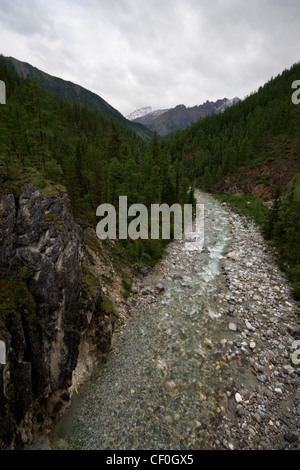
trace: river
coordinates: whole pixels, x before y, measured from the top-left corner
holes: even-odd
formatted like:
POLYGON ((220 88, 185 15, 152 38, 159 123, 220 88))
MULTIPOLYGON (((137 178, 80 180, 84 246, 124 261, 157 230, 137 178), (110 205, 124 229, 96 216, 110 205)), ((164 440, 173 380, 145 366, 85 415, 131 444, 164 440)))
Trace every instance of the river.
POLYGON ((74 398, 70 409, 56 430, 58 437, 67 449, 122 450, 146 449, 150 450, 211 449, 215 430, 221 421, 226 407, 227 373, 222 357, 224 347, 222 343, 223 331, 228 329, 228 318, 222 296, 226 289, 221 272, 222 262, 226 256, 230 239, 230 227, 227 213, 219 202, 210 196, 202 193, 197 195, 198 203, 204 204, 204 243, 193 250, 186 249, 185 240, 177 240, 170 244, 164 259, 157 268, 164 283, 164 292, 158 296, 152 308, 144 312, 135 306, 135 313, 126 328, 124 336, 117 341, 106 362, 100 367, 98 375, 92 382, 81 387, 78 395, 74 398))

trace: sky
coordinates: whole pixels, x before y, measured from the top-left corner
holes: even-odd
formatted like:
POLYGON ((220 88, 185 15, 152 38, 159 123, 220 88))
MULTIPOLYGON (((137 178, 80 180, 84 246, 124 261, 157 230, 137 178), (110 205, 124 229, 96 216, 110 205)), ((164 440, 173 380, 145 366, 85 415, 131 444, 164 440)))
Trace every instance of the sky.
POLYGON ((43 71, 78 84, 96 93, 125 116, 136 109, 147 106, 157 109, 172 108, 179 104, 190 106, 200 105, 207 100, 214 101, 221 98, 245 97, 255 91, 270 79, 300 60, 300 0, 295 0, 0 0, 0 53, 27 62, 43 71))

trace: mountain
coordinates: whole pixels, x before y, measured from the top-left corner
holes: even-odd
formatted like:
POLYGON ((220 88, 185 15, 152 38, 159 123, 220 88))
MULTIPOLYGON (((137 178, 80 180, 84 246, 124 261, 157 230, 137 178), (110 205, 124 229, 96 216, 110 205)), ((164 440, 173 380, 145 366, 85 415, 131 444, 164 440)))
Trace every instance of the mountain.
POLYGON ((161 115, 168 111, 168 109, 152 110, 152 108, 150 107, 144 107, 136 110, 126 117, 128 119, 137 123, 139 123, 147 127, 152 123, 152 121, 161 115))
POLYGON ((48 74, 29 64, 10 57, 5 57, 5 60, 11 63, 17 74, 21 78, 31 78, 37 80, 37 81, 41 87, 52 94, 57 96, 72 104, 76 103, 83 106, 85 105, 91 109, 96 108, 105 116, 113 120, 123 126, 129 128, 135 132, 145 140, 149 141, 151 137, 151 132, 141 124, 129 121, 123 115, 104 100, 103 98, 79 85, 48 74))
POLYGON ((159 135, 164 136, 178 130, 184 130, 192 124, 209 115, 221 112, 225 109, 238 101, 238 97, 231 100, 225 99, 214 102, 207 101, 203 105, 187 108, 183 104, 171 109, 154 110, 150 107, 141 108, 137 110, 125 117, 102 98, 96 94, 75 83, 51 75, 42 71, 28 63, 20 61, 12 57, 6 57, 5 59, 12 64, 19 77, 35 79, 41 87, 52 94, 57 96, 72 104, 76 103, 80 105, 98 109, 103 115, 113 120, 117 123, 132 130, 145 140, 150 141, 152 133, 156 131, 159 135))
POLYGON ((150 107, 143 107, 134 111, 125 117, 129 120, 132 121, 133 121, 136 119, 141 118, 147 115, 152 112, 152 108, 150 107))
POLYGON ((176 108, 153 111, 149 107, 138 110, 127 117, 135 121, 133 122, 142 124, 153 132, 157 132, 159 135, 164 136, 179 130, 184 130, 192 124, 210 115, 220 113, 229 107, 239 102, 239 98, 225 99, 220 99, 215 102, 207 101, 201 105, 192 107, 187 107, 182 104, 175 107, 176 108), (142 114, 143 109, 144 114, 142 114), (139 115, 140 110, 141 114, 139 115))

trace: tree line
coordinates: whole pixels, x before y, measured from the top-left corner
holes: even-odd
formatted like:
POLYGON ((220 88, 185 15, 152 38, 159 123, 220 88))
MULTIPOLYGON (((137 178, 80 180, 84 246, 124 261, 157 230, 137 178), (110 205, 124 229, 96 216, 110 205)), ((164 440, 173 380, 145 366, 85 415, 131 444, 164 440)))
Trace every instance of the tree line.
MULTIPOLYGON (((96 109, 69 103, 41 89, 34 79, 20 79, 4 58, 0 56, 0 77, 7 85, 7 104, 0 107, 0 157, 2 178, 6 181, 15 182, 25 173, 30 174, 31 169, 35 169, 35 181, 41 191, 51 181, 63 185, 67 190, 74 216, 83 226, 92 225, 96 228, 96 207, 104 202, 118 207, 119 195, 128 196, 128 205, 139 203, 146 205, 149 210, 152 203, 183 204, 188 202, 188 192, 189 182, 176 163, 172 161, 167 148, 155 133, 151 141, 148 145, 133 131, 104 116, 96 109)), ((130 256, 135 260, 145 261, 153 264, 161 255, 166 242, 161 240, 138 240, 136 241, 122 241, 130 256)))
MULTIPOLYGON (((237 178, 241 178, 239 171, 242 167, 254 168, 271 165, 278 159, 287 157, 282 150, 285 143, 292 140, 297 144, 297 140, 300 136, 300 106, 293 103, 292 96, 294 92, 292 85, 296 79, 300 80, 300 62, 271 79, 256 92, 223 113, 208 117, 185 130, 170 136, 167 140, 168 149, 174 160, 184 168, 189 179, 197 186, 207 191, 213 191, 219 181, 233 175, 237 178)), ((300 194, 300 171, 299 152, 292 156, 296 170, 295 179, 291 181, 288 190, 279 183, 273 190, 271 208, 268 214, 263 208, 253 216, 260 224, 267 240, 276 247, 280 264, 291 280, 296 297, 300 298, 300 194)), ((262 208, 258 200, 256 207, 262 208)), ((245 199, 246 205, 250 202, 245 199)), ((248 209, 245 205, 244 212, 248 209)))

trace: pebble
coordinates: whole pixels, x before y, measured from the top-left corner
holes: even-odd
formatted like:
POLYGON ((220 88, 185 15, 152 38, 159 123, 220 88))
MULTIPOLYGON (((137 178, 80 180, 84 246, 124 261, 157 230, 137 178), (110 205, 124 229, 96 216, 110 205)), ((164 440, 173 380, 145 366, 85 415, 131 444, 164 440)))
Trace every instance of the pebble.
POLYGON ((289 443, 293 443, 297 442, 299 438, 297 434, 289 430, 287 430, 284 434, 284 436, 285 440, 289 442, 289 443))
POLYGON ((242 396, 238 393, 235 394, 235 399, 237 403, 239 403, 243 401, 243 400, 242 396))
POLYGON ((251 331, 255 331, 255 329, 248 320, 245 320, 245 322, 247 329, 251 331))
POLYGON ((168 381, 163 383, 164 387, 167 392, 172 393, 177 387, 176 383, 173 381, 168 381))
POLYGON ((207 338, 205 338, 204 341, 204 345, 209 348, 213 348, 213 344, 211 340, 207 338))
POLYGON ((171 424, 169 425, 173 424, 174 421, 172 416, 168 415, 165 417, 165 421, 169 424, 171 424))

